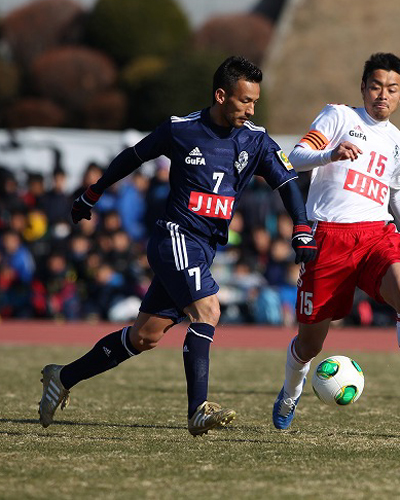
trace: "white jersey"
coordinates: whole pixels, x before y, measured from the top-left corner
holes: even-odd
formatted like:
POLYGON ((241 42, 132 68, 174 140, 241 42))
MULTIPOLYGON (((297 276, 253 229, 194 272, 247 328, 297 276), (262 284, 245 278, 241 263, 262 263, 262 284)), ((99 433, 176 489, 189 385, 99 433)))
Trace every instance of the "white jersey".
MULTIPOLYGON (((306 207, 309 220, 349 223, 368 221, 388 221, 394 219, 388 211, 390 188, 400 189, 400 132, 390 121, 376 121, 362 108, 354 108, 344 105, 333 105, 329 104, 321 112, 312 124, 311 129, 296 146, 316 150, 333 149, 343 141, 348 141, 359 147, 363 153, 355 161, 347 160, 331 162, 329 152, 324 156, 326 164, 313 169, 306 207)), ((297 163, 290 158, 295 168, 297 163)))

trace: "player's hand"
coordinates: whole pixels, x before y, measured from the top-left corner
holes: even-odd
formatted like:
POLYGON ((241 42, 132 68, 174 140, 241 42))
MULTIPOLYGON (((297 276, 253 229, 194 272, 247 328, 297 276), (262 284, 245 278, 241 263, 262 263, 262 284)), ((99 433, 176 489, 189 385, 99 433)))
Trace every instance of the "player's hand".
POLYGON ((362 150, 355 145, 347 141, 343 141, 345 142, 340 143, 336 148, 332 150, 331 157, 332 162, 337 161, 351 159, 349 160, 353 161, 357 160, 359 155, 362 154, 362 150))
POLYGON ((77 224, 80 220, 84 219, 91 220, 91 210, 96 202, 97 202, 101 195, 100 193, 96 193, 93 189, 93 186, 90 186, 84 193, 75 200, 72 207, 71 214, 72 220, 74 224, 77 224))
POLYGON ((317 245, 315 240, 312 234, 311 228, 305 224, 294 226, 293 230, 292 239, 292 246, 295 251, 296 255, 295 262, 297 264, 302 262, 305 263, 309 262, 315 259, 317 254, 317 245))

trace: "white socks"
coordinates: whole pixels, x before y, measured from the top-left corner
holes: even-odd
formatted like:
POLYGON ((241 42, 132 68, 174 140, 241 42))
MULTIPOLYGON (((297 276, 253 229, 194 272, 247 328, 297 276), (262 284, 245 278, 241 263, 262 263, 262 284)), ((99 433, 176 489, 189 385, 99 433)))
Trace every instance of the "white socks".
MULTIPOLYGON (((310 370, 311 360, 307 362, 302 361, 298 356, 295 350, 294 344, 297 337, 294 337, 290 343, 287 350, 287 360, 286 364, 284 388, 285 398, 297 399, 301 394, 303 387, 303 382, 309 370, 310 370)), ((397 324, 398 326, 398 334, 400 327, 400 317, 397 324)))

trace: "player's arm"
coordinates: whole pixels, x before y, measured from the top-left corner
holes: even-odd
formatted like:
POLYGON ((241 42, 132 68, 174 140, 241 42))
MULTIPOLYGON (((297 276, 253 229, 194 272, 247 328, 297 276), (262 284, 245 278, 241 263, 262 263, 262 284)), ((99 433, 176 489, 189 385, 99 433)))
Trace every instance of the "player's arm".
POLYGON ((340 142, 341 132, 344 122, 343 111, 339 111, 340 107, 333 105, 327 105, 321 112, 313 122, 309 131, 296 145, 294 149, 289 156, 289 160, 298 172, 310 171, 314 168, 324 166, 331 162, 349 160, 354 162, 362 152, 357 146, 347 141, 340 142), (337 146, 332 148, 331 144, 336 142, 337 146))
POLYGON ((306 210, 301 192, 295 179, 281 185, 278 189, 284 205, 287 211, 292 219, 294 224, 292 238, 292 245, 296 255, 295 263, 303 262, 306 263, 315 259, 317 252, 317 246, 310 227, 307 220, 306 210))
POLYGON ((296 145, 292 152, 289 155, 289 159, 292 164, 295 168, 297 172, 303 172, 311 170, 316 167, 323 166, 331 162, 331 158, 332 150, 321 151, 317 150, 317 151, 300 145, 296 145))
POLYGON ((170 127, 169 122, 165 122, 153 132, 138 142, 135 146, 126 148, 117 155, 111 162, 102 176, 96 183, 92 185, 79 197, 74 201, 71 212, 72 221, 76 224, 83 219, 91 219, 91 210, 107 188, 130 174, 140 167, 144 162, 164 154, 168 155, 168 142, 170 135, 170 127))
POLYGON ((323 166, 329 163, 346 160, 355 161, 362 152, 362 150, 355 145, 347 141, 344 141, 334 148, 321 151, 312 149, 301 145, 296 145, 296 146, 289 156, 290 161, 298 172, 302 172, 311 170, 317 167, 323 166))

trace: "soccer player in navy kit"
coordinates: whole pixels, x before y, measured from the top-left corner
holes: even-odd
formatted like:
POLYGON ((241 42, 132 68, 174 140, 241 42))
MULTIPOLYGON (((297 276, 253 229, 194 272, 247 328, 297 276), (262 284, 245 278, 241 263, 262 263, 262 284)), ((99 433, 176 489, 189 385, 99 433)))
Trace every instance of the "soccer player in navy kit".
POLYGON ((260 93, 261 70, 242 57, 229 57, 217 70, 214 76, 212 106, 184 117, 173 116, 137 144, 122 151, 110 164, 103 176, 73 203, 72 216, 74 224, 83 218, 90 219, 92 207, 108 187, 131 173, 144 162, 162 155, 171 158, 170 190, 165 219, 158 220, 148 244, 148 259, 155 276, 141 305, 140 312, 134 325, 105 336, 83 357, 67 365, 46 365, 43 370, 43 393, 39 408, 40 422, 45 428, 51 424, 57 407, 64 408, 68 403, 70 389, 79 382, 116 366, 123 361, 155 347, 164 334, 175 324, 188 317, 190 321, 183 347, 183 353, 188 395, 188 430, 194 436, 203 434, 213 428, 225 425, 235 418, 235 412, 207 401, 210 346, 220 314, 217 292, 219 288, 210 271, 217 244, 226 245, 229 225, 242 192, 254 174, 262 176, 273 189, 278 189, 286 208, 294 222, 292 243, 296 254, 296 262, 308 262, 316 257, 316 245, 308 225, 304 203, 296 181, 297 175, 281 149, 267 134, 264 128, 255 126, 250 120, 260 93))

